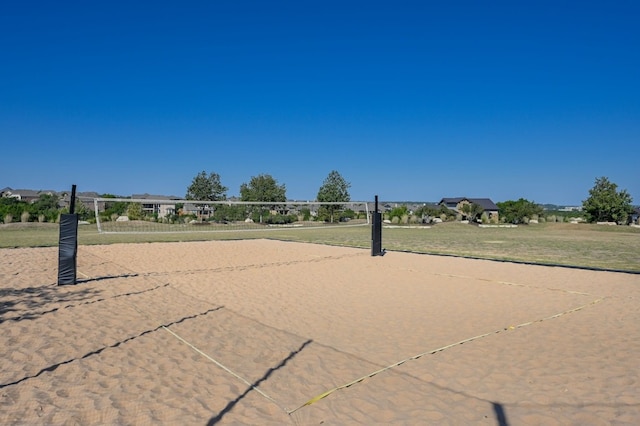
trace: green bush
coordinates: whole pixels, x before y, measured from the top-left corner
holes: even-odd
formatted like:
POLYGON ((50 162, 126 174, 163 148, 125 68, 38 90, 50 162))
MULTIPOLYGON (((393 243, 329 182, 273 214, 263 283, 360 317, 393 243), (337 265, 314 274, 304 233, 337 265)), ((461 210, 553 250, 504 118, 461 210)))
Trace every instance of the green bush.
POLYGON ((11 223, 15 218, 20 217, 23 211, 28 207, 28 203, 18 200, 14 198, 10 198, 0 197, 0 217, 4 217, 4 223, 11 223))
POLYGON ((392 209, 389 213, 389 216, 393 223, 393 219, 397 216, 399 222, 404 215, 408 215, 408 209, 406 205, 402 205, 392 209))
POLYGON ((302 208, 300 211, 301 216, 303 221, 307 221, 311 220, 311 210, 308 208, 302 208))
POLYGON ((142 219, 143 214, 142 209, 142 205, 139 203, 129 203, 127 209, 126 214, 130 220, 138 220, 142 219))
POLYGON ((263 216, 263 223, 270 224, 279 224, 277 225, 289 224, 297 221, 297 216, 290 214, 285 215, 277 213, 278 214, 268 214, 267 216, 263 216))

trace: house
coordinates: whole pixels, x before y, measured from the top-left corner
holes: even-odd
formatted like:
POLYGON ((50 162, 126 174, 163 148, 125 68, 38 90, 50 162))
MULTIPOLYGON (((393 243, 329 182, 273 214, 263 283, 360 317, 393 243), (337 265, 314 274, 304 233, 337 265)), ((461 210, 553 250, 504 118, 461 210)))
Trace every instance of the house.
POLYGON ((11 188, 7 187, 2 190, 2 197, 10 198, 14 198, 21 201, 32 203, 39 199, 41 193, 38 191, 26 189, 20 189, 14 190, 11 188))
POLYGON ((173 196, 151 195, 146 193, 144 194, 135 194, 131 196, 132 199, 141 200, 142 208, 143 213, 149 215, 157 215, 158 218, 162 218, 176 213, 175 202, 178 198, 173 196), (145 200, 150 200, 147 202, 143 201, 145 200))
POLYGON ((455 198, 444 198, 437 204, 444 206, 457 213, 462 213, 462 209, 465 204, 470 204, 472 203, 478 205, 482 208, 484 215, 485 213, 491 222, 498 222, 499 216, 498 212, 499 208, 490 198, 479 198, 457 197, 455 198))
POLYGON ((197 203, 190 203, 186 202, 183 206, 179 214, 184 215, 192 215, 197 216, 200 220, 205 220, 209 218, 213 215, 214 209, 212 205, 197 203))
MULTIPOLYGON (((95 209, 95 205, 94 198, 100 198, 100 196, 97 192, 93 192, 76 192, 76 210, 79 206, 78 203, 82 204, 84 208, 93 212, 95 209)), ((60 208, 70 208, 70 203, 71 193, 67 191, 63 191, 58 193, 59 197, 59 204, 58 202, 60 208)), ((105 202, 101 200, 98 204, 98 211, 105 211, 105 202)))
POLYGON ((630 215, 629 220, 631 224, 635 224, 640 225, 640 207, 636 206, 637 207, 634 207, 632 212, 630 215))
MULTIPOLYGON (((95 210, 95 206, 94 199, 101 197, 97 192, 89 191, 91 192, 78 192, 76 195, 78 199, 83 205, 86 209, 93 211, 95 210)), ((98 204, 98 211, 105 211, 105 202, 101 200, 98 204)), ((68 199, 71 197, 69 196, 66 198, 68 199)))

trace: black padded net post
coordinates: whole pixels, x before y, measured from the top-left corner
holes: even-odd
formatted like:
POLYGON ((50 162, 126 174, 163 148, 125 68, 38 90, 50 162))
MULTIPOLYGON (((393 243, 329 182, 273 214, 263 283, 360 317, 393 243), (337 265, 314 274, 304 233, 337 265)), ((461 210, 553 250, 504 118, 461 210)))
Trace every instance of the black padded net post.
POLYGON ((74 213, 75 207, 75 199, 76 185, 73 185, 70 203, 70 214, 61 214, 60 223, 59 248, 58 277, 58 285, 72 284, 76 284, 77 246, 78 220, 78 215, 74 213))
POLYGON ((385 254, 382 248, 382 215, 378 209, 378 196, 376 195, 373 215, 372 222, 372 249, 371 256, 381 256, 385 254))

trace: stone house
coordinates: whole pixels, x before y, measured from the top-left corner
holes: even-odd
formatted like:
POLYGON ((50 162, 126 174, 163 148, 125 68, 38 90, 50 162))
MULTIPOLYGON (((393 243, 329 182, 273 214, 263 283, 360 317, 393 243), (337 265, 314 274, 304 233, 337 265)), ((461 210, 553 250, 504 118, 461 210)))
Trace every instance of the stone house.
POLYGON ((486 214, 490 221, 498 223, 499 219, 499 208, 490 198, 479 198, 457 197, 454 198, 444 198, 438 203, 457 213, 463 214, 462 209, 465 204, 470 204, 472 203, 478 205, 482 208, 484 214, 486 214))

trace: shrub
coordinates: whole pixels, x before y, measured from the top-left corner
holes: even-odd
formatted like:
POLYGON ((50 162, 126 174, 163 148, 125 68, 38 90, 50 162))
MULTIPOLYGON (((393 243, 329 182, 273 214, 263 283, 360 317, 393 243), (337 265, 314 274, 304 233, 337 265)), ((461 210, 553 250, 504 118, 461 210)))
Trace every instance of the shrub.
POLYGON ((353 210, 349 209, 345 209, 340 215, 340 219, 341 221, 345 221, 345 219, 353 219, 356 217, 356 213, 353 210))
POLYGON ((142 209, 142 205, 139 203, 130 203, 127 208, 127 212, 126 210, 127 215, 130 220, 139 220, 142 218, 143 214, 142 209))
POLYGON ((295 222, 298 216, 292 215, 274 214, 270 214, 263 218, 264 223, 271 224, 289 224, 295 222))
POLYGON ((302 208, 300 212, 303 221, 309 221, 311 218, 311 210, 308 208, 302 208))
POLYGON ((12 223, 13 219, 13 216, 10 214, 6 214, 4 218, 4 222, 5 224, 12 223))
POLYGON ((27 211, 23 211, 21 215, 21 222, 25 223, 29 221, 30 215, 31 214, 27 211))
POLYGON ((390 218, 393 220, 394 217, 398 217, 400 220, 404 215, 408 214, 408 209, 406 205, 402 205, 392 209, 389 214, 390 218))

